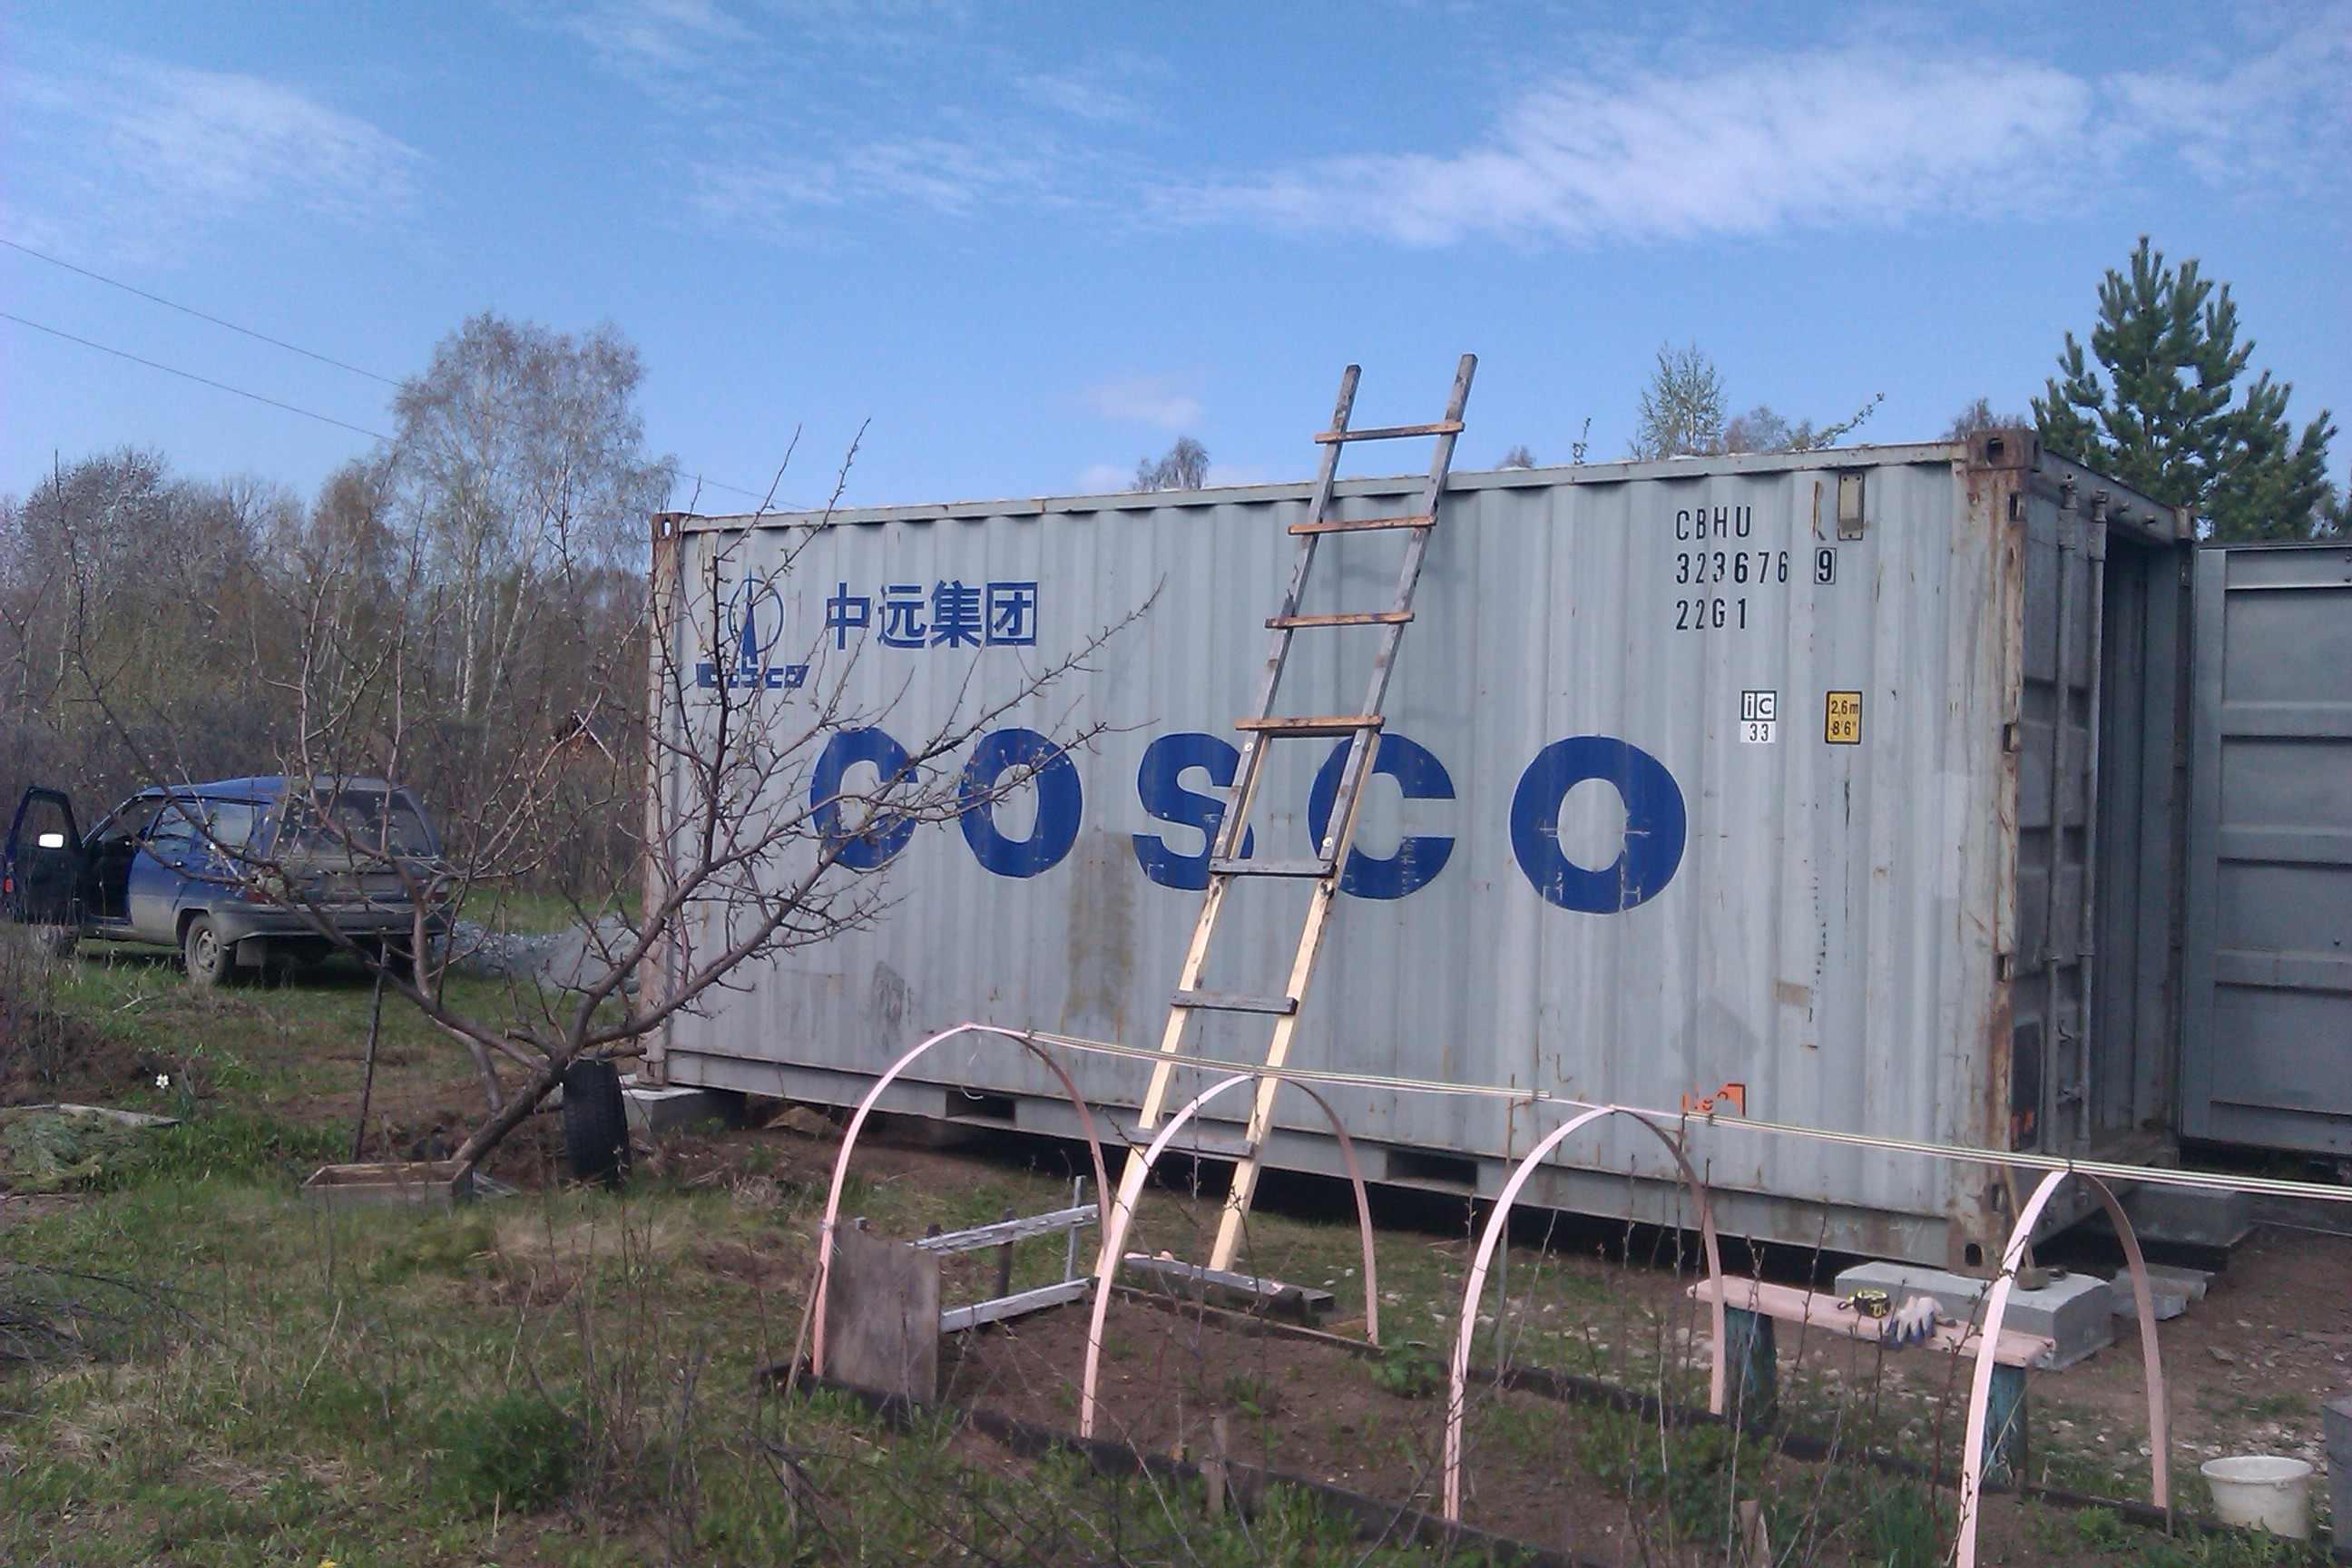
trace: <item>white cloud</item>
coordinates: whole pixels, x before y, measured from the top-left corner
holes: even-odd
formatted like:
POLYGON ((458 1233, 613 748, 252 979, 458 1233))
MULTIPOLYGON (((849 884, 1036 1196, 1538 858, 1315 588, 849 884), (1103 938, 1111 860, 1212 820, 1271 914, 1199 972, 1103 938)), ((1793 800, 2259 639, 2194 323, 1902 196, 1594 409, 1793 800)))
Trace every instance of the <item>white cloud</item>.
POLYGON ((808 233, 810 214, 824 210, 900 210, 932 216, 963 217, 993 206, 1065 207, 1081 199, 1086 156, 1050 138, 943 113, 932 132, 847 142, 819 151, 803 150, 807 138, 790 150, 759 146, 732 148, 695 157, 688 165, 691 198, 705 216, 785 238, 808 233))
POLYGON ((91 65, 16 72, 5 79, 19 155, 14 220, 22 232, 72 245, 85 254, 143 254, 241 219, 302 213, 359 222, 404 206, 413 195, 423 156, 366 121, 326 106, 295 89, 260 78, 125 58, 91 65))
POLYGON ((645 84, 708 68, 719 50, 750 42, 753 36, 743 24, 711 0, 590 0, 585 4, 561 6, 551 15, 551 25, 584 42, 607 66, 645 84))
POLYGON ((1181 382, 1171 376, 1148 375, 1111 379, 1084 388, 1077 396, 1081 405, 1102 418, 1118 422, 1142 424, 1171 431, 1180 431, 1197 424, 1203 411, 1199 400, 1183 390, 1181 382))
POLYGON ((1078 475, 1071 493, 1081 495, 1105 494, 1132 489, 1136 473, 1132 467, 1123 468, 1117 465, 1099 462, 1089 466, 1078 475))
POLYGON ((1035 74, 1021 78, 1013 84, 1023 96, 1032 102, 1068 117, 1096 126, 1139 126, 1150 123, 1151 117, 1134 99, 1077 75, 1035 74))
POLYGON ((1511 106, 1480 145, 1451 153, 1349 154, 1179 192, 1162 204, 1172 216, 1375 232, 1410 245, 1442 245, 1482 236, 1573 240, 1667 240, 1811 227, 1892 226, 1927 215, 1966 215, 2084 188, 2131 154, 2168 148, 2209 178, 2242 171, 2245 149, 2319 163, 2293 131, 2331 118, 2315 106, 2337 102, 2350 29, 2338 25, 2323 44, 2308 28, 2224 72, 2090 78, 2032 61, 1873 45, 1827 51, 1749 55, 1704 66, 1559 78, 1511 106))
POLYGON ((1306 226, 1370 228, 1410 244, 1442 244, 1486 234, 1647 239, 1769 232, 1793 225, 1897 221, 1922 212, 2016 200, 2018 174, 2083 142, 2096 97, 2083 81, 2049 67, 1990 62, 1912 61, 1874 50, 1759 58, 1703 72, 1643 72, 1616 82, 1566 78, 1520 101, 1483 145, 1456 154, 1361 155, 1339 158, 1198 193, 1200 211, 1306 226))

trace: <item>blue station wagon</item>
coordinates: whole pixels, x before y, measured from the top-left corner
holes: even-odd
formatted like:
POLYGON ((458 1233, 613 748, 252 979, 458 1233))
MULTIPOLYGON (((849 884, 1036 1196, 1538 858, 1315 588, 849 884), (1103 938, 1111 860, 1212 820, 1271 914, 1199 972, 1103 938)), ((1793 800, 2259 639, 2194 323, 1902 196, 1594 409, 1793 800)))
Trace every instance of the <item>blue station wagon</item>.
MULTIPOLYGON (((20 799, 0 855, 0 912, 11 921, 49 929, 68 946, 76 937, 165 945, 180 951, 193 984, 217 986, 237 969, 259 969, 278 961, 318 963, 337 947, 331 931, 369 954, 403 962, 415 934, 415 908, 403 870, 420 887, 430 885, 439 863, 437 841, 419 803, 409 791, 382 779, 302 780, 277 774, 143 791, 121 804, 84 836, 66 794, 37 785, 20 799)), ((425 920, 428 938, 446 934, 446 911, 432 905, 425 920)))

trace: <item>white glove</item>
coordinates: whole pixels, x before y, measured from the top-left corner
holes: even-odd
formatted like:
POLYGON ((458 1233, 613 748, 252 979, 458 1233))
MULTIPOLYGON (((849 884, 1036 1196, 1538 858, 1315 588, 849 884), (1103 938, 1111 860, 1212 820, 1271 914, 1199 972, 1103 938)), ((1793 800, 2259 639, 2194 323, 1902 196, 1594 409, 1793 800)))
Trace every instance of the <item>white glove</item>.
POLYGON ((1937 1305, 1933 1297, 1920 1296, 1910 1300, 1892 1315, 1885 1337, 1899 1346, 1923 1342, 1933 1333, 1937 1321, 1937 1305))

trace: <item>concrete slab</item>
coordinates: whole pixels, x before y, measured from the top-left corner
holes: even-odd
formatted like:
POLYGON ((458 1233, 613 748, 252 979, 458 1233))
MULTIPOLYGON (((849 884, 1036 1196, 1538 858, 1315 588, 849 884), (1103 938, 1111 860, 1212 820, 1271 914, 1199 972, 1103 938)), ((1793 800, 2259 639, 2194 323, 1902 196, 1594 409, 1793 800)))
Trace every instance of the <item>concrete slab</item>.
POLYGON ((719 1092, 697 1088, 625 1085, 623 1090, 624 1106, 632 1132, 650 1136, 709 1121, 726 1121, 730 1111, 730 1099, 719 1092))
MULTIPOLYGON (((2111 1282, 2111 1312, 2115 1319, 2137 1321, 2137 1309, 2127 1272, 2118 1272, 2111 1282)), ((2189 1299, 2179 1295, 2168 1293, 2151 1280, 2151 1296, 2155 1319, 2159 1322, 2172 1320, 2185 1314, 2189 1299)))
MULTIPOLYGON (((2182 1316, 2190 1301, 2204 1300, 2211 1277, 2207 1271, 2161 1265, 2148 1265, 2147 1270, 2156 1318, 2160 1321, 2182 1316)), ((2110 1280, 2113 1315, 2121 1319, 2137 1319, 2137 1308, 2128 1268, 2116 1270, 2110 1280)))
POLYGON ((2143 1185, 2122 1194, 2123 1206, 2141 1241, 2228 1250, 2244 1240, 2252 1229, 2255 1215, 2252 1194, 2168 1185, 2143 1185))
MULTIPOLYGON (((2037 1366, 2049 1370, 2074 1363, 2114 1342, 2110 1286, 2106 1280, 2087 1274, 2060 1273, 2039 1289, 2012 1289, 2004 1319, 2004 1329, 2052 1339, 2054 1349, 2037 1366)), ((1897 1307, 1917 1295, 1934 1298, 1942 1312, 1961 1321, 1979 1322, 1992 1282, 1922 1266, 1874 1260, 1850 1268, 1837 1275, 1833 1287, 1841 1298, 1865 1285, 1887 1290, 1897 1307)))

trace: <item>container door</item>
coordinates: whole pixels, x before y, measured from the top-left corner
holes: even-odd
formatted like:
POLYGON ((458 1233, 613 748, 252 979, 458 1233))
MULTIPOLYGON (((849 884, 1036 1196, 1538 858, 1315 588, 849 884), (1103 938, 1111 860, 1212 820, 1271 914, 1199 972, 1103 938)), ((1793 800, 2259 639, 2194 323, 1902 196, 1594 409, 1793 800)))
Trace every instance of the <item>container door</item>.
POLYGON ((2195 593, 2192 806, 2184 962, 2183 1127, 2188 1137, 2340 1156, 2352 1155, 2352 549, 2338 545, 2210 547, 2199 552, 2195 593))

